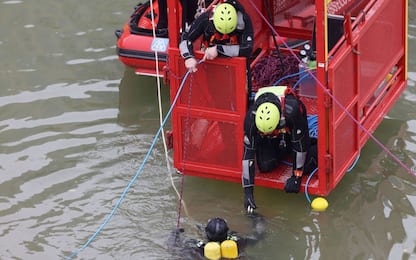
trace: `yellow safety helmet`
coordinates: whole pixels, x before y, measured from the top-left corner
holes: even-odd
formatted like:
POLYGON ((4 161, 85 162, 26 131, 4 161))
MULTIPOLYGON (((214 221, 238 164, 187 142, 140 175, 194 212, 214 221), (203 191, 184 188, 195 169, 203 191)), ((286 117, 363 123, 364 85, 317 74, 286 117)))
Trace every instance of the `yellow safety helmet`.
POLYGON ((235 8, 230 4, 226 3, 222 3, 215 8, 213 16, 213 22, 216 30, 221 33, 224 34, 228 34, 232 32, 236 29, 237 25, 237 12, 235 8))
POLYGON ((264 103, 263 103, 257 108, 255 118, 255 123, 258 130, 263 133, 266 134, 272 133, 276 128, 280 120, 280 113, 278 107, 274 104, 270 102, 266 102, 264 103))

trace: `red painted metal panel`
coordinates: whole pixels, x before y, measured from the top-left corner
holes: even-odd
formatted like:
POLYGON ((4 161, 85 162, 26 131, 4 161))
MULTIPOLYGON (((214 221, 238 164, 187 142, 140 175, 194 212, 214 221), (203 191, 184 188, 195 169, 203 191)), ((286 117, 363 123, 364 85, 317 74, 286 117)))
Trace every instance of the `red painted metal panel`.
POLYGON ((359 34, 363 37, 358 37, 357 42, 360 54, 361 65, 360 68, 361 72, 360 83, 361 87, 367 89, 367 91, 361 91, 360 98, 361 103, 367 102, 378 86, 397 62, 395 58, 396 54, 403 51, 404 46, 401 38, 404 32, 404 28, 401 17, 396 14, 400 14, 403 7, 403 1, 380 1, 379 5, 374 6, 375 13, 370 16, 366 23, 369 25, 367 30, 361 29, 365 32, 359 34))
MULTIPOLYGON (((241 165, 243 130, 243 121, 247 105, 246 78, 245 58, 218 58, 213 61, 206 62, 199 65, 198 72, 191 74, 185 83, 179 101, 172 112, 172 121, 174 152, 174 165, 177 170, 186 174, 204 177, 229 180, 239 182, 241 178, 241 165)), ((177 50, 171 49, 169 55, 172 72, 177 75, 184 75, 186 71, 183 61, 177 50)), ((171 79, 171 97, 175 96, 181 84, 181 79, 171 79)))
POLYGON ((334 188, 344 175, 347 169, 351 165, 365 143, 402 92, 405 84, 403 73, 405 69, 404 59, 405 55, 405 45, 403 38, 405 23, 401 14, 405 7, 405 1, 385 1, 375 1, 363 19, 355 22, 351 44, 344 42, 330 60, 328 68, 328 86, 334 98, 329 112, 329 152, 333 159, 333 170, 330 180, 331 185, 330 189, 334 188))

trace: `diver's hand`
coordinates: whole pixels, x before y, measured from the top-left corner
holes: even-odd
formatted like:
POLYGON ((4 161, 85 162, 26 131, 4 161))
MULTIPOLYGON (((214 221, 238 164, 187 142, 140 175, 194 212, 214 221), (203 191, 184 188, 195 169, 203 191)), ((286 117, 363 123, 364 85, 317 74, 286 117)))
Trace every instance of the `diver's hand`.
POLYGON ((300 191, 301 181, 302 176, 298 177, 297 177, 294 175, 293 175, 288 179, 287 180, 284 188, 287 193, 297 193, 300 191))
POLYGON ((252 239, 256 242, 261 239, 264 235, 266 231, 266 222, 263 216, 257 212, 253 212, 255 213, 249 214, 248 213, 247 217, 252 220, 253 230, 252 239))
POLYGON ((211 60, 215 59, 218 55, 217 46, 211 46, 213 47, 208 47, 205 51, 205 53, 203 59, 202 59, 203 61, 207 60, 211 60))
POLYGON ((257 207, 254 200, 253 189, 253 187, 245 187, 244 190, 244 208, 248 214, 252 214, 257 207))
POLYGON ((192 73, 196 72, 197 70, 197 63, 196 59, 192 57, 193 58, 189 58, 185 60, 185 67, 192 73))

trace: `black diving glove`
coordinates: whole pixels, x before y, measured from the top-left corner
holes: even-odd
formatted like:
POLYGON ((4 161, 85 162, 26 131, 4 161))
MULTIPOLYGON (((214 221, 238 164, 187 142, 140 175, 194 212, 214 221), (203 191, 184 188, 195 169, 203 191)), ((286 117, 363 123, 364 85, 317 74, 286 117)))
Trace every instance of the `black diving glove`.
POLYGON ((301 181, 302 176, 298 177, 297 177, 294 175, 293 175, 288 179, 287 180, 284 189, 287 193, 297 193, 300 191, 301 181))
POLYGON ((244 208, 246 212, 250 214, 253 213, 254 209, 258 208, 257 207, 254 200, 253 189, 253 187, 245 187, 244 190, 244 208))

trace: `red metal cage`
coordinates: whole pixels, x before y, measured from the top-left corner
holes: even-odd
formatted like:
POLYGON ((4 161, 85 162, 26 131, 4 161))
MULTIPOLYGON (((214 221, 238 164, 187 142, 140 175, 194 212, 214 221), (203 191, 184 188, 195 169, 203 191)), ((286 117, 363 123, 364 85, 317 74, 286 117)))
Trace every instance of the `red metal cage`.
MULTIPOLYGON (((335 188, 359 154, 361 149, 406 87, 407 73, 407 9, 406 0, 356 0, 344 1, 345 5, 334 8, 341 0, 329 2, 321 0, 275 1, 251 0, 240 0, 252 18, 255 29, 255 42, 256 56, 250 60, 252 68, 260 58, 275 52, 270 25, 281 37, 303 41, 315 39, 316 65, 316 98, 305 99, 310 113, 318 115, 318 170, 307 187, 310 194, 327 195, 335 188), (331 13, 337 13, 340 21, 337 25, 342 33, 334 42, 334 46, 328 46, 328 39, 334 31, 328 29, 328 12, 331 6, 331 13), (274 10, 270 18, 268 10, 274 10)), ((172 121, 174 152, 174 165, 177 170, 184 174, 236 182, 241 182, 241 164, 243 145, 243 122, 247 107, 246 62, 244 58, 218 58, 200 65, 198 71, 187 80, 179 102, 173 110, 172 121)), ((169 0, 169 40, 168 65, 170 72, 169 81, 172 99, 176 94, 182 81, 176 76, 185 74, 185 68, 178 49, 181 22, 178 19, 179 1, 169 0)), ((283 165, 270 174, 256 174, 256 185, 282 189, 285 181, 291 175, 291 167, 283 165)), ((197 57, 201 58, 203 53, 197 52, 197 57)), ((288 46, 281 46, 283 52, 288 46)), ((304 191, 305 179, 301 190, 304 191)))

